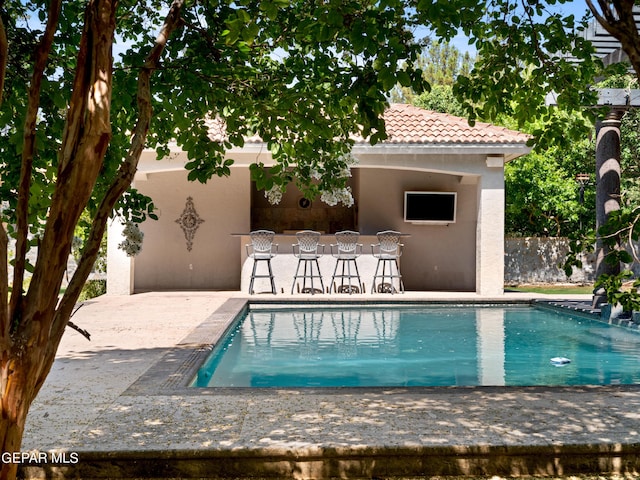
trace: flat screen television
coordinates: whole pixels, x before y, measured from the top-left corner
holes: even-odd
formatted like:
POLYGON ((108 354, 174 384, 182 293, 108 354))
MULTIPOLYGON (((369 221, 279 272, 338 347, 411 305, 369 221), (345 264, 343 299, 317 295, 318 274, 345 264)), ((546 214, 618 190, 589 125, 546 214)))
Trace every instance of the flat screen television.
POLYGON ((456 219, 456 214, 457 192, 436 192, 406 191, 404 202, 404 221, 412 223, 438 224, 455 223, 456 219))

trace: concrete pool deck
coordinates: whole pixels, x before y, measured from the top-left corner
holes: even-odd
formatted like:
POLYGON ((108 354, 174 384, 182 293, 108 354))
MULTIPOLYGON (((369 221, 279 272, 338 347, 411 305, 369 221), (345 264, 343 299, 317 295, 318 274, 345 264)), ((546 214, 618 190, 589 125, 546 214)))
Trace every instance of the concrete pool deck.
MULTIPOLYGON (((87 302, 73 317, 74 323, 92 333, 91 342, 71 329, 65 334, 49 378, 32 407, 21 451, 49 452, 49 461, 22 466, 24 476, 90 478, 243 477, 300 478, 381 478, 438 475, 566 475, 576 473, 634 473, 640 470, 640 386, 580 387, 529 387, 334 389, 330 391, 285 389, 270 390, 244 389, 240 391, 185 389, 173 380, 183 368, 192 368, 183 352, 192 351, 227 319, 223 306, 250 298, 238 292, 157 292, 126 296, 104 296, 87 302), (57 453, 57 464, 50 456, 57 453)), ((315 295, 315 299, 434 301, 479 301, 474 294, 408 292, 402 295, 315 295)), ((508 293, 495 301, 523 301, 551 296, 508 293)), ((305 295, 257 296, 253 298, 280 301, 312 297, 305 295)), ((568 295, 564 298, 577 300, 589 297, 568 295)))

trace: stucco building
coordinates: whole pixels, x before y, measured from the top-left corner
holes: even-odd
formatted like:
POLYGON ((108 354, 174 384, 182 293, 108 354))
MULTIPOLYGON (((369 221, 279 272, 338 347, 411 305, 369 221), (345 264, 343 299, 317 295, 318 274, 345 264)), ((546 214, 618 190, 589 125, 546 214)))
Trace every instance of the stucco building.
MULTIPOLYGON (((388 139, 374 147, 361 140, 352 150, 359 164, 352 169, 351 186, 355 202, 353 207, 330 207, 318 199, 310 203, 302 201, 299 193, 290 187, 278 206, 269 205, 262 192, 257 192, 250 178, 249 165, 255 162, 271 163, 269 151, 259 138, 249 139, 243 148, 230 151, 227 156, 235 160, 230 177, 213 179, 205 185, 187 181, 186 154, 176 149, 168 158, 157 160, 154 152, 144 152, 135 181, 135 188, 154 199, 160 220, 144 222, 141 227, 145 235, 142 253, 131 259, 116 247, 121 241, 121 225, 115 221, 109 228, 108 268, 108 293, 124 294, 152 290, 246 290, 249 261, 244 250, 248 232, 262 227, 278 233, 279 254, 274 261, 278 292, 290 290, 295 261, 291 255, 292 233, 304 229, 324 231, 327 248, 337 230, 350 229, 360 231, 364 255, 359 259, 364 285, 370 285, 373 265, 369 244, 375 242, 376 231, 391 229, 403 232, 404 249, 401 267, 406 290, 467 291, 489 296, 503 293, 504 272, 504 163, 529 152, 528 135, 483 123, 470 127, 465 119, 429 111, 408 105, 395 104, 385 112, 388 139), (455 193, 455 221, 411 222, 405 220, 405 195, 406 191, 455 193)), ((328 255, 322 261, 323 277, 330 279, 335 261, 328 255)))

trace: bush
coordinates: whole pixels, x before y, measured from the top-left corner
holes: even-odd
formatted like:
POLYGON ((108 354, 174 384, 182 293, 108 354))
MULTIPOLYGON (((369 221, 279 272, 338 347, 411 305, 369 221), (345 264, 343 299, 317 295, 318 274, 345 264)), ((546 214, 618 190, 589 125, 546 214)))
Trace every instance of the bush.
POLYGON ((106 293, 106 280, 102 279, 98 280, 90 280, 86 282, 79 297, 78 301, 84 301, 93 298, 97 297, 106 293))

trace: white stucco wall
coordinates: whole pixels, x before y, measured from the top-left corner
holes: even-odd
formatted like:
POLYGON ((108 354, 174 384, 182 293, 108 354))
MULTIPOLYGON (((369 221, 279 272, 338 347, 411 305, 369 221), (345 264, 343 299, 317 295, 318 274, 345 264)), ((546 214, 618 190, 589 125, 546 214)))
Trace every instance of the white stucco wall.
MULTIPOLYGON (((375 149, 358 147, 353 152, 360 161, 354 183, 359 231, 364 235, 371 235, 381 230, 392 229, 406 233, 404 254, 401 264, 406 290, 432 290, 473 291, 486 296, 500 295, 503 291, 504 266, 504 186, 502 158, 484 147, 455 149, 448 147, 430 148, 428 154, 422 146, 383 146, 375 149), (411 224, 403 221, 404 194, 406 190, 429 191, 453 191, 458 193, 457 218, 455 223, 440 225, 411 224)), ((160 220, 144 222, 145 241, 141 254, 132 261, 114 248, 119 242, 117 229, 110 233, 109 276, 117 279, 108 284, 109 293, 171 289, 241 289, 242 252, 244 247, 240 238, 231 234, 246 233, 251 229, 251 184, 248 164, 261 160, 268 164, 264 149, 257 146, 233 156, 236 162, 230 178, 215 178, 205 185, 189 182, 182 166, 186 160, 184 154, 176 153, 168 161, 144 161, 135 185, 142 193, 151 196, 159 210, 160 220), (183 232, 176 220, 180 217, 188 196, 193 198, 196 213, 204 220, 196 232, 191 252, 187 250, 183 232)), ((365 254, 371 253, 367 244, 365 254)))
POLYGON ((461 184, 460 177, 435 173, 398 170, 362 169, 360 174, 359 221, 360 232, 374 233, 380 230, 393 229, 409 235, 403 239, 404 249, 401 267, 406 290, 436 290, 475 291, 475 247, 476 217, 477 206, 476 183, 461 184), (413 190, 422 191, 450 191, 458 193, 457 215, 456 222, 444 225, 420 224, 405 223, 403 219, 404 192, 413 190))
POLYGON ((153 199, 160 216, 158 221, 147 221, 141 226, 145 235, 142 252, 135 258, 135 291, 174 289, 220 290, 237 289, 240 283, 240 251, 237 237, 231 237, 233 233, 249 231, 250 195, 249 171, 245 168, 232 168, 232 176, 224 178, 213 178, 206 184, 187 181, 187 173, 183 171, 152 173, 143 181, 136 181, 136 189, 153 199), (187 244, 183 230, 177 221, 185 208, 187 197, 192 197, 195 211, 203 221, 195 232, 191 252, 187 248, 187 244))
POLYGON ((502 294, 504 290, 504 205, 505 201, 503 168, 489 168, 481 178, 478 190, 478 216, 476 240, 477 247, 476 270, 480 273, 476 278, 476 293, 485 296, 489 296, 502 294))
POLYGON ((130 295, 134 293, 134 263, 132 258, 127 256, 118 246, 122 240, 123 224, 116 218, 109 220, 108 227, 107 262, 107 293, 111 295, 130 295))

